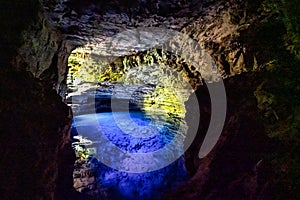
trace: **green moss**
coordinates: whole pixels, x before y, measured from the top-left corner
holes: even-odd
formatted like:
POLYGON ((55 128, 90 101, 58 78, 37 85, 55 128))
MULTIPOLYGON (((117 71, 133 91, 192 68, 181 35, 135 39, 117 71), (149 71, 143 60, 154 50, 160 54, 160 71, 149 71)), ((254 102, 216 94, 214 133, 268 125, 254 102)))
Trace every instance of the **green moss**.
POLYGON ((279 16, 280 21, 284 24, 285 28, 285 32, 282 39, 283 39, 284 45, 286 48, 288 50, 293 54, 299 59, 300 59, 300 14, 299 16, 300 10, 300 1, 296 0, 265 0, 262 4, 262 11, 268 13, 273 13, 273 15, 279 16))
POLYGON ((274 181, 281 187, 286 189, 282 199, 296 199, 297 192, 297 188, 300 184, 299 174, 300 162, 299 156, 300 128, 300 88, 299 84, 300 70, 300 61, 299 56, 300 44, 299 40, 300 34, 300 8, 298 0, 264 0, 262 7, 264 12, 270 13, 271 17, 266 21, 256 30, 252 30, 253 35, 249 34, 249 38, 253 37, 253 41, 249 43, 258 53, 258 64, 263 68, 262 73, 264 81, 259 86, 254 93, 257 99, 258 108, 260 109, 263 123, 270 138, 278 144, 274 150, 273 155, 267 155, 274 168, 277 176, 274 181))

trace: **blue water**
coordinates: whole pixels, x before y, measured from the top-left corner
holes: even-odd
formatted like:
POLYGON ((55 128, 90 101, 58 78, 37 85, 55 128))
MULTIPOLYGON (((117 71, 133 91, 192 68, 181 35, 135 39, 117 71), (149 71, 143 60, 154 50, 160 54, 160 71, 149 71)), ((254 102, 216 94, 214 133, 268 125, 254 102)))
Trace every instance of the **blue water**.
MULTIPOLYGON (((86 147, 95 149, 93 154, 88 161, 89 164, 95 172, 97 181, 97 188, 106 193, 104 199, 158 199, 178 185, 188 177, 184 165, 184 159, 182 155, 174 162, 167 166, 157 170, 148 172, 140 173, 128 172, 115 169, 102 163, 101 160, 107 159, 114 163, 120 162, 123 158, 118 155, 114 154, 110 145, 112 144, 123 151, 131 153, 151 153, 167 147, 174 139, 179 139, 175 136, 181 130, 179 122, 161 115, 153 116, 147 116, 141 112, 132 112, 129 114, 122 111, 117 113, 102 113, 82 115, 74 117, 72 132, 72 136, 80 135, 90 142, 85 144, 86 147)), ((143 163, 130 163, 132 169, 137 169, 144 163, 162 163, 164 158, 162 157, 154 158, 142 161, 143 163)), ((168 154, 173 155, 173 151, 168 154)), ((182 151, 179 148, 178 152, 182 151)))

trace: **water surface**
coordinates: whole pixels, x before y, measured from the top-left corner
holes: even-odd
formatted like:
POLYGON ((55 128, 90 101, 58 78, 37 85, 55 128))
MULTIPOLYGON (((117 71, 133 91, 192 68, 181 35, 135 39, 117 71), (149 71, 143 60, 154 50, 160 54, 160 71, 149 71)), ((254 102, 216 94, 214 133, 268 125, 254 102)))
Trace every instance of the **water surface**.
POLYGON ((72 145, 79 151, 85 152, 84 155, 90 154, 85 159, 81 158, 76 161, 74 173, 74 186, 77 190, 95 197, 95 198, 114 199, 158 199, 173 188, 179 185, 187 176, 184 165, 184 160, 183 156, 177 156, 183 154, 183 146, 178 145, 174 148, 167 149, 174 140, 179 140, 178 144, 183 144, 184 137, 183 133, 185 128, 183 120, 174 116, 160 114, 148 116, 141 112, 118 112, 116 113, 108 112, 102 113, 81 115, 74 117, 72 129, 72 134, 77 139, 72 145), (131 160, 131 158, 124 158, 123 155, 116 155, 111 146, 112 145, 123 151, 131 153, 149 154, 164 149, 166 153, 160 157, 149 157, 143 160, 131 160), (146 163, 150 163, 149 166, 160 164, 168 159, 173 159, 175 155, 179 158, 171 164, 158 170, 141 173, 130 172, 126 171, 126 167, 137 170, 146 163), (122 168, 118 170, 104 164, 99 160, 109 160, 108 163, 112 163, 125 162, 120 165, 122 168))

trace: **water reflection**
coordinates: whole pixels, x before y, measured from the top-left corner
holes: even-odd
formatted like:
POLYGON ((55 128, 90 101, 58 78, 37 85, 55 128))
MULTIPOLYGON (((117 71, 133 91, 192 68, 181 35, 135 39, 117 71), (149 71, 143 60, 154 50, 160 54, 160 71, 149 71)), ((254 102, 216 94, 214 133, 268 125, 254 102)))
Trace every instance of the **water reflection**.
MULTIPOLYGON (((182 156, 170 165, 158 170, 145 173, 134 173, 122 172, 105 165, 99 161, 100 156, 105 156, 113 162, 119 162, 123 159, 115 156, 108 156, 112 149, 100 138, 106 138, 117 147, 123 151, 135 153, 144 153, 155 152, 162 148, 166 148, 174 139, 181 140, 176 142, 183 144, 184 137, 183 132, 185 122, 179 117, 174 115, 172 116, 165 114, 157 113, 150 116, 142 112, 135 111, 130 113, 131 120, 139 126, 130 126, 130 122, 123 120, 122 122, 126 130, 120 127, 112 113, 108 112, 93 114, 80 115, 75 117, 72 129, 72 134, 74 137, 74 141, 73 145, 76 150, 77 156, 74 173, 74 187, 80 192, 91 195, 96 199, 158 199, 181 182, 187 178, 184 165, 184 159, 182 156), (138 137, 130 132, 137 132, 142 135, 150 135, 150 137, 138 137), (95 120, 97 121, 99 127, 95 127, 95 120), (147 127, 147 132, 143 133, 144 127, 147 127), (152 130, 154 134, 148 132, 152 130)), ((183 146, 177 145, 177 149, 170 149, 168 154, 173 156, 177 153, 183 155, 183 146)), ((159 158, 155 157, 149 160, 137 161, 144 162, 156 163, 163 162, 163 159, 169 159, 167 154, 165 158, 159 158)), ((113 113, 120 119, 126 119, 125 112, 113 113)), ((137 168, 144 163, 135 163, 137 168)))

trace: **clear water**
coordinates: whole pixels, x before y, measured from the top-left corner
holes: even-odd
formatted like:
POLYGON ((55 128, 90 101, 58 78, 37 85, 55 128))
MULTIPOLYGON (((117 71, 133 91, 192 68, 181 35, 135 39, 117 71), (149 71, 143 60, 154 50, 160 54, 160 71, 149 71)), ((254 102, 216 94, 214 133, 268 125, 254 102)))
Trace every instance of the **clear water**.
MULTIPOLYGON (((79 146, 89 149, 90 157, 85 160, 83 165, 77 163, 77 174, 79 170, 84 171, 84 167, 89 168, 93 173, 87 181, 83 179, 87 177, 80 177, 82 185, 80 191, 96 198, 109 199, 158 199, 178 185, 187 178, 183 156, 181 156, 174 162, 167 166, 157 170, 143 173, 126 172, 115 169, 100 162, 101 159, 107 158, 113 163, 120 162, 121 158, 113 154, 110 145, 112 144, 122 150, 131 153, 144 153, 155 152, 168 146, 174 139, 183 141, 184 137, 174 137, 181 134, 183 120, 176 118, 167 117, 166 115, 154 115, 148 116, 141 112, 130 112, 130 114, 123 112, 114 113, 109 112, 103 113, 81 115, 74 117, 72 132, 72 136, 81 136, 81 142, 74 142, 74 147, 79 146), (111 141, 109 145, 107 141, 111 141)), ((134 164, 129 164, 137 166, 129 166, 133 169, 137 168, 147 162, 152 163, 161 163, 165 158, 160 157, 147 160, 139 161, 134 164)), ((170 149, 168 154, 173 155, 175 149, 170 149)), ((181 146, 178 146, 178 152, 182 153, 181 146)))

